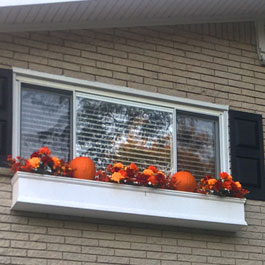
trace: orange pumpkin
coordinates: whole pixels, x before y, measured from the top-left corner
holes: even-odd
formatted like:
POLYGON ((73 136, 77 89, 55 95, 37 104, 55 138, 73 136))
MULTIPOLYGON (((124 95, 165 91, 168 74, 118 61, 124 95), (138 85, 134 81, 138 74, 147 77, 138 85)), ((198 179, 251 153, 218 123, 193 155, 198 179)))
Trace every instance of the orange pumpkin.
POLYGON ((172 186, 178 190, 183 191, 194 192, 196 189, 196 181, 194 176, 190 173, 186 171, 180 171, 176 173, 171 177, 171 186, 172 186))
POLYGON ((74 178, 87 179, 92 179, 95 177, 96 171, 95 165, 93 161, 88 157, 76 157, 78 158, 74 158, 70 163, 70 166, 73 170, 73 176, 74 178))

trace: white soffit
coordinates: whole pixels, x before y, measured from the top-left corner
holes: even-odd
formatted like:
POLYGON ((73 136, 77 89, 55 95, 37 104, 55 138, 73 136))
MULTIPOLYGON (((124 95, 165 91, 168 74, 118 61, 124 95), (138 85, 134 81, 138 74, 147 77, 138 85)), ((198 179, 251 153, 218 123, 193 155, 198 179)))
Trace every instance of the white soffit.
POLYGON ((68 2, 81 1, 79 0, 12 0, 14 1, 6 0, 0 0, 0 7, 17 6, 33 5, 42 4, 48 4, 59 3, 68 2))
POLYGON ((77 1, 20 0, 15 0, 16 3, 20 2, 23 5, 15 6, 0 6, 0 32, 17 31, 79 29, 94 28, 120 27, 137 26, 162 25, 184 24, 237 21, 252 21, 264 17, 265 13, 265 0, 162 0, 95 0, 77 1))

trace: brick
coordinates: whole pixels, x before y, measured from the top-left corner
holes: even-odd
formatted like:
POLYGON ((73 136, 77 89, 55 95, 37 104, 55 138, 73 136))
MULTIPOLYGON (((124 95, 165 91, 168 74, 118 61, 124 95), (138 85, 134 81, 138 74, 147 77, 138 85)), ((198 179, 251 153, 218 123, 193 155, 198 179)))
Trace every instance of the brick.
POLYGON ((156 80, 148 78, 144 78, 144 83, 146 84, 155 86, 160 87, 173 88, 173 83, 171 82, 164 81, 160 80, 156 80))
POLYGON ((49 59, 48 61, 48 65, 54 67, 65 69, 76 71, 80 71, 80 65, 72 63, 65 62, 59 61, 53 59, 49 59))
POLYGON ((62 236, 54 236, 48 235, 34 234, 30 234, 30 240, 33 241, 41 242, 56 243, 64 243, 64 237, 62 236))
POLYGON ((65 70, 64 69, 63 74, 66 76, 79 79, 84 80, 95 81, 95 76, 91 74, 87 73, 76 72, 74 71, 65 70))
POLYGON ((132 242, 145 242, 147 241, 147 237, 146 236, 134 235, 128 234, 130 235, 122 234, 116 234, 115 237, 116 240, 118 240, 132 242))
POLYGON ((77 253, 63 253, 63 259, 78 261, 90 261, 88 262, 92 261, 92 262, 96 261, 96 255, 81 254, 77 253))
POLYGON ((164 260, 177 260, 177 254, 170 253, 154 252, 147 252, 147 258, 155 259, 164 260))
POLYGON ((175 245, 177 244, 177 240, 172 238, 168 238, 156 237, 147 237, 147 243, 156 244, 170 245, 173 246, 171 245, 175 245))
POLYGON ((141 69, 134 68, 128 67, 128 73, 130 74, 134 74, 139 76, 148 77, 156 79, 158 78, 158 74, 157 73, 152 71, 148 71, 141 69))
POLYGON ((143 62, 137 61, 133 59, 135 58, 131 59, 127 59, 119 58, 114 57, 113 59, 113 63, 115 64, 127 66, 138 68, 143 68, 143 62))
POLYGON ((82 253, 90 254, 101 255, 110 255, 110 256, 114 255, 114 249, 105 248, 99 247, 90 247, 82 246, 82 253))
POLYGON ((229 258, 222 258, 212 257, 208 257, 207 260, 208 262, 220 265, 223 264, 235 264, 235 259, 229 258))
POLYGON ((96 76, 96 81, 109 84, 121 86, 126 86, 127 84, 127 82, 123 80, 118 80, 106 77, 100 76, 96 76))
POLYGON ((251 253, 249 252, 258 253, 262 253, 262 247, 255 246, 245 245, 236 245, 235 248, 237 251, 241 251, 251 253))
POLYGON ((162 251, 165 252, 180 253, 187 254, 191 254, 192 252, 192 248, 190 247, 176 246, 172 246, 162 245, 162 251))
POLYGON ((39 41, 35 41, 27 39, 16 37, 14 37, 14 43, 16 43, 16 44, 28 47, 30 47, 42 49, 47 49, 48 46, 47 43, 39 41))
POLYGON ((152 244, 136 243, 131 243, 131 249, 143 250, 141 249, 143 249, 147 251, 161 251, 162 249, 161 245, 152 244))
POLYGON ((25 265, 47 265, 47 260, 45 259, 40 259, 25 257, 27 258, 19 257, 11 257, 11 264, 14 265, 12 264, 25 265))
POLYGON ((14 248, 32 249, 41 250, 45 250, 46 248, 46 243, 35 242, 27 241, 20 241, 12 240, 11 243, 11 247, 14 248))
POLYGON ((103 256, 98 256, 97 261, 100 262, 110 263, 119 264, 129 264, 129 258, 127 257, 117 257, 105 256, 101 255, 103 256))
MULTIPOLYGON (((158 79, 161 80, 170 81, 168 82, 184 83, 184 85, 187 81, 187 78, 174 75, 171 75, 166 74, 162 73, 163 74, 158 74, 158 79)), ((174 72, 172 73, 174 74, 174 72)))
POLYGON ((12 51, 17 52, 25 53, 29 53, 29 47, 25 47, 18 44, 10 43, 6 44, 8 43, 0 42, 0 49, 12 51))
POLYGON ((191 263, 190 262, 180 261, 174 261, 162 260, 161 265, 191 265, 191 263))
POLYGON ((128 58, 128 56, 127 52, 111 49, 108 48, 98 47, 97 50, 98 53, 108 55, 115 57, 126 58, 128 58))
POLYGON ((238 259, 240 260, 236 260, 236 265, 263 265, 262 261, 258 261, 254 260, 256 261, 246 260, 238 259))
POLYGON ((27 250, 23 249, 15 248, 4 248, 0 247, 0 256, 26 256, 27 254, 27 250))
MULTIPOLYGON (((196 248, 192 249, 192 254, 198 255, 209 256, 221 256, 221 252, 220 250, 206 249, 199 248, 196 248)), ((195 260, 198 261, 199 263, 199 260, 195 260)))
POLYGON ((115 72, 113 74, 113 78, 118 79, 119 79, 132 82, 143 83, 144 78, 140 76, 130 74, 115 72))
POLYGON ((50 74, 62 75, 62 71, 63 72, 61 68, 52 67, 44 65, 34 64, 36 63, 30 63, 29 66, 30 69, 33 70, 41 72, 52 73, 50 74))
POLYGON ((84 58, 77 56, 68 55, 64 55, 63 58, 64 61, 66 62, 75 63, 73 64, 78 64, 82 65, 91 66, 95 68, 96 64, 96 61, 93 59, 84 58))
POLYGON ((111 63, 97 61, 96 63, 96 67, 99 68, 105 69, 118 72, 127 72, 127 67, 125 66, 115 64, 111 63))
POLYGON ((71 237, 66 237, 65 239, 65 243, 68 244, 78 245, 91 246, 98 246, 98 240, 94 239, 83 238, 71 237))
MULTIPOLYGON (((82 235, 84 235, 82 236, 88 238, 103 239, 110 240, 114 240, 115 236, 113 232, 112 234, 110 230, 109 233, 105 232, 94 231, 83 231, 82 235)), ((104 231, 104 229, 102 230, 104 231)))
POLYGON ((48 228, 48 234, 55 235, 62 235, 66 236, 79 237, 81 236, 81 230, 68 229, 56 228, 48 228))
POLYGON ((47 228, 46 227, 34 226, 28 225, 12 224, 11 226, 11 230, 14 231, 23 232, 40 233, 42 234, 47 232, 47 228))
POLYGON ((29 250, 28 249, 27 254, 29 257, 44 258, 48 258, 61 259, 62 257, 62 253, 53 251, 47 251, 49 250, 44 251, 38 250, 29 250))
POLYGON ((10 239, 21 240, 28 240, 29 236, 28 234, 24 233, 15 232, 5 231, 0 231, 0 237, 1 241, 3 239, 8 239, 12 240, 10 239))
POLYGON ((140 258, 142 259, 136 258, 130 258, 130 264, 139 265, 158 265, 162 264, 160 262, 160 260, 146 259, 140 258))
POLYGON ((157 92, 158 90, 158 93, 169 95, 175 96, 178 97, 187 97, 187 93, 182 91, 177 90, 178 88, 178 86, 176 86, 176 89, 159 88, 158 88, 157 92))
POLYGON ((47 265, 82 265, 82 262, 77 261, 73 261, 59 260, 48 260, 47 263, 47 265))
POLYGON ((81 54, 81 53, 80 49, 74 49, 62 46, 50 45, 49 44, 48 49, 49 51, 57 53, 66 54, 76 56, 80 56, 81 54))
POLYGON ((186 56, 189 58, 190 58, 201 61, 212 62, 214 61, 214 58, 211 56, 200 54, 201 53, 186 52, 186 56))
POLYGON ((183 261, 198 262, 206 263, 207 258, 203 256, 195 255, 179 254, 178 255, 178 260, 183 261))
POLYGON ((80 253, 81 251, 81 246, 65 244, 48 243, 47 244, 47 250, 55 251, 66 252, 76 252, 80 253))
POLYGON ((81 57, 83 57, 96 60, 100 61, 111 62, 112 62, 112 56, 99 54, 91 52, 85 51, 81 51, 81 57))
POLYGON ((131 244, 130 242, 121 241, 105 240, 99 240, 99 246, 102 247, 112 248, 119 249, 117 248, 126 249, 130 248, 131 244))
POLYGON ((89 51, 96 52, 96 46, 94 45, 92 45, 88 43, 76 42, 69 40, 68 40, 64 42, 64 45, 67 47, 71 48, 75 50, 75 49, 89 51))

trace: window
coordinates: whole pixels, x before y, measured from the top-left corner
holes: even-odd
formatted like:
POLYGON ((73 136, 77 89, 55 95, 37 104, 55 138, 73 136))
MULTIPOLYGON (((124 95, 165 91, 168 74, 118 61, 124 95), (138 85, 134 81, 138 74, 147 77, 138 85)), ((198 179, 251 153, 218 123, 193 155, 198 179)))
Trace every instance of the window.
POLYGON ((22 83, 21 88, 21 119, 20 142, 20 154, 24 157, 28 157, 32 153, 40 148, 40 146, 49 146, 52 150, 53 154, 68 161, 70 160, 71 156, 71 106, 72 100, 71 93, 63 91, 54 90, 43 87, 22 83))
POLYGON ((218 119, 215 117, 198 115, 198 114, 185 113, 177 112, 177 166, 178 170, 191 171, 196 178, 200 179, 206 175, 210 175, 212 176, 217 175, 220 170, 219 165, 219 157, 218 152, 219 148, 218 125, 218 119))
POLYGON ((141 168, 151 165, 155 165, 161 170, 167 173, 172 173, 178 170, 186 170, 191 172, 198 178, 208 175, 214 175, 221 170, 228 170, 228 155, 224 155, 227 148, 227 111, 225 107, 213 104, 171 97, 125 88, 121 88, 93 82, 89 82, 63 77, 57 77, 46 74, 41 78, 38 73, 29 71, 29 75, 22 74, 19 70, 16 77, 14 100, 21 107, 16 109, 16 115, 14 115, 15 139, 13 152, 26 157, 43 145, 50 147, 54 154, 67 160, 74 156, 90 156, 96 164, 98 169, 103 168, 108 164, 118 161, 128 164, 134 162, 141 168))

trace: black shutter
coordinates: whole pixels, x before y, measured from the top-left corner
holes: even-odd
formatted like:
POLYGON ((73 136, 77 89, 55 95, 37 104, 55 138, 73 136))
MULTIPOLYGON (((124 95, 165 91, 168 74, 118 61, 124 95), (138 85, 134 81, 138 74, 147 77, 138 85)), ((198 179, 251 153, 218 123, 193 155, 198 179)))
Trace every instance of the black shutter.
POLYGON ((264 148, 262 124, 262 117, 261 115, 231 110, 229 112, 231 157, 232 174, 235 179, 241 182, 244 188, 248 189, 251 193, 246 198, 258 200, 265 200, 264 161, 264 148))
POLYGON ((6 167, 7 165, 7 155, 11 154, 12 138, 12 70, 2 69, 0 69, 0 167, 6 167))

